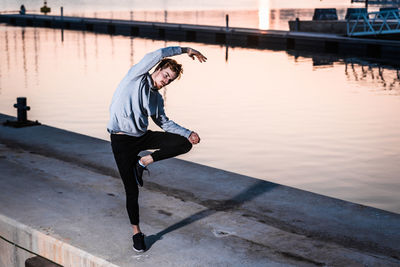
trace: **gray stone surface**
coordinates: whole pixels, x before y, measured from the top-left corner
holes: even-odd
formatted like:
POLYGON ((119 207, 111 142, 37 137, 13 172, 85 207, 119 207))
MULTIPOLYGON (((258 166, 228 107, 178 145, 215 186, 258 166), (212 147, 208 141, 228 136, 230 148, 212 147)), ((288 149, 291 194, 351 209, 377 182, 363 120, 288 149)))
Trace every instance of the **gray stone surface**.
MULTIPOLYGON (((131 231, 125 209, 125 199, 122 184, 118 177, 109 142, 45 126, 39 126, 17 129, 0 126, 0 214, 4 215, 48 235, 119 266, 130 266, 135 263, 147 266, 158 264, 165 266, 181 265, 186 266, 220 265, 291 266, 400 266, 400 215, 299 190, 177 159, 167 160, 151 165, 151 177, 145 177, 145 186, 140 193, 142 230, 147 234, 146 243, 151 247, 146 253, 138 254, 131 250, 131 231)), ((10 118, 1 114, 0 122, 10 118)))

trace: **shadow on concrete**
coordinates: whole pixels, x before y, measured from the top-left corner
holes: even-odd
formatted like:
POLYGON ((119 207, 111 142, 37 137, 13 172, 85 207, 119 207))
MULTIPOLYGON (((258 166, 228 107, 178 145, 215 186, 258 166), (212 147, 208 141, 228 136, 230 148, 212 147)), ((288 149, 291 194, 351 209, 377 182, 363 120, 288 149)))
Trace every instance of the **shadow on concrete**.
POLYGON ((147 249, 150 249, 153 244, 159 240, 161 240, 164 235, 197 221, 214 214, 220 211, 224 211, 233 210, 238 208, 245 203, 281 185, 265 181, 257 181, 255 184, 244 190, 232 198, 227 200, 211 200, 203 201, 202 204, 209 208, 198 212, 178 222, 155 234, 146 237, 146 241, 147 249))

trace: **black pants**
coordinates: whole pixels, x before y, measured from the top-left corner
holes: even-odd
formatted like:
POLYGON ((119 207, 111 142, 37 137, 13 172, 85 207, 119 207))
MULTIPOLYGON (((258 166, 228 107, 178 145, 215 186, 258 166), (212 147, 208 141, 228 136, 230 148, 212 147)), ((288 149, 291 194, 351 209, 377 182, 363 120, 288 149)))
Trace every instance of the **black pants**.
POLYGON ((111 134, 111 143, 114 156, 121 177, 123 182, 126 194, 126 206, 131 224, 135 225, 139 225, 139 213, 138 198, 139 192, 133 169, 138 159, 138 152, 149 149, 158 149, 151 154, 154 161, 158 161, 186 153, 192 148, 192 145, 187 138, 176 134, 165 132, 154 132, 149 130, 142 137, 134 137, 126 135, 111 134))

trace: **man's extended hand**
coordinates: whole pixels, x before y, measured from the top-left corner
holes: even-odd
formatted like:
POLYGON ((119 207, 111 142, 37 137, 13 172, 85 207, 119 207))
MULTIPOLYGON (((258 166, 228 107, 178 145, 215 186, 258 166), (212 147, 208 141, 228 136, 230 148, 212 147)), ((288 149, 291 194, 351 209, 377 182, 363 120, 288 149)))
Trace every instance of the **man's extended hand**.
POLYGON ((198 134, 196 132, 192 132, 188 138, 188 140, 189 140, 191 144, 198 144, 200 142, 200 138, 198 134))
POLYGON ((198 51, 192 48, 188 47, 186 49, 188 56, 192 58, 194 61, 196 57, 201 63, 203 62, 206 62, 207 58, 202 54, 198 51))

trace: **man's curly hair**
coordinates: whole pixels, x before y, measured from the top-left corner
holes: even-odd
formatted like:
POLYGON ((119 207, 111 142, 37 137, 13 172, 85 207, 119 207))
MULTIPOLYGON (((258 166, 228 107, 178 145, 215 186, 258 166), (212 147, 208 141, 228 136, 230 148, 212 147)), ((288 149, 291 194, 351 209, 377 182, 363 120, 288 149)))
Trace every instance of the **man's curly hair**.
POLYGON ((176 60, 169 58, 165 58, 163 59, 162 59, 155 69, 155 71, 165 69, 169 67, 171 70, 177 74, 177 75, 178 80, 183 73, 183 69, 182 65, 177 62, 176 60))

